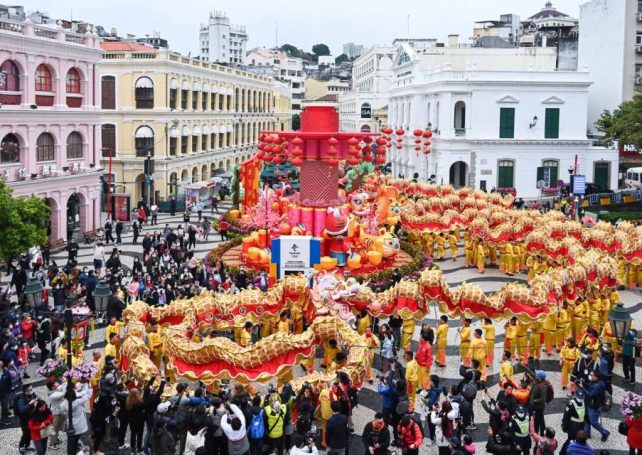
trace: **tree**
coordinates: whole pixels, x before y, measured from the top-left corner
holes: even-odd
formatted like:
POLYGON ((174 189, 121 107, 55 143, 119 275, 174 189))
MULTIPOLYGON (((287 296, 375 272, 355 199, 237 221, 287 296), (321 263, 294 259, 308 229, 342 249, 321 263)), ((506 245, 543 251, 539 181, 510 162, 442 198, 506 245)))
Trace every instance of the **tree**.
POLYGON ((291 56, 298 57, 300 56, 301 51, 297 47, 290 44, 283 44, 279 49, 287 54, 291 56))
POLYGON ((319 55, 320 56, 326 56, 331 55, 330 49, 327 45, 320 43, 322 44, 317 44, 312 47, 312 52, 318 60, 319 55))
POLYGON ((335 64, 338 65, 339 65, 342 63, 349 61, 351 59, 344 53, 340 55, 335 59, 335 64))
POLYGON ((14 198, 11 190, 4 182, 0 181, 0 231, 2 235, 2 242, 0 242, 0 259, 5 260, 19 255, 34 245, 43 244, 47 239, 45 224, 50 215, 50 210, 43 199, 34 196, 14 198))
POLYGON ((604 140, 610 147, 616 140, 623 144, 630 144, 635 145, 638 149, 642 149, 642 92, 637 92, 634 96, 632 100, 623 102, 619 107, 612 112, 605 110, 595 124, 597 130, 604 134, 604 140))

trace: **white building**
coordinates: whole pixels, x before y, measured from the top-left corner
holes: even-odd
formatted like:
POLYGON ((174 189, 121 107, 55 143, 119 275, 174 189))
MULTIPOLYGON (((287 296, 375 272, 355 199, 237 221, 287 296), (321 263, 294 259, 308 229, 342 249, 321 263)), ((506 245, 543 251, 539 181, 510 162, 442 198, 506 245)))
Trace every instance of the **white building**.
POLYGON ((642 88, 642 3, 635 0, 593 0, 580 6, 580 28, 578 69, 590 72, 593 83, 589 91, 588 128, 592 133, 596 132, 594 124, 604 110, 614 110, 619 104, 632 98, 636 89, 642 88))
POLYGON ((402 150, 392 149, 389 159, 393 164, 393 173, 411 177, 416 172, 422 180, 434 176, 437 183, 476 188, 516 188, 518 196, 535 198, 541 194, 536 185, 538 180, 545 180, 545 187, 555 187, 558 179, 568 181, 568 170, 578 154, 578 173, 586 175, 586 180, 614 190, 617 185, 618 155, 616 150, 592 147, 586 136, 586 126, 588 91, 591 84, 587 73, 554 71, 554 49, 454 49, 442 48, 434 50, 440 54, 417 54, 404 43, 395 57, 394 80, 390 93, 389 116, 391 127, 406 129, 402 150), (415 150, 413 130, 433 129, 429 156, 415 150), (553 52, 551 62, 549 52, 553 52))
POLYGON ((251 50, 246 56, 247 70, 273 76, 277 80, 285 83, 290 87, 292 95, 292 114, 300 114, 302 107, 301 103, 305 98, 305 87, 303 67, 303 62, 301 58, 293 57, 282 51, 273 49, 258 49, 251 50))
POLYGON ((201 24, 200 31, 200 39, 201 59, 208 62, 217 63, 226 63, 234 65, 242 65, 245 63, 246 45, 248 38, 245 26, 240 26, 232 25, 230 20, 224 12, 216 11, 210 12, 208 24, 201 24))
POLYGON ((347 43, 343 44, 343 54, 347 55, 349 57, 348 58, 352 59, 361 55, 364 51, 364 46, 359 44, 356 44, 352 42, 347 43))
POLYGON ((393 57, 395 51, 395 47, 372 47, 354 61, 352 75, 352 90, 339 96, 340 126, 342 131, 379 131, 380 127, 386 125, 379 125, 373 116, 374 110, 384 108, 388 103, 390 84, 392 76, 393 57))

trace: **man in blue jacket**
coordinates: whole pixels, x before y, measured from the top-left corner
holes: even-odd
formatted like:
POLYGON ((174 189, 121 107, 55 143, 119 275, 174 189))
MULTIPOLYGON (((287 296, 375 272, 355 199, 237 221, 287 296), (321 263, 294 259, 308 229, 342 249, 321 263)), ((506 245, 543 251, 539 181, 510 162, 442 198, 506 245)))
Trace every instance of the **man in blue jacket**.
POLYGON ((585 424, 585 431, 590 439, 591 426, 595 428, 602 436, 601 441, 606 442, 611 432, 602 427, 600 420, 600 409, 605 401, 605 391, 606 389, 604 381, 599 377, 599 373, 595 370, 591 370, 589 373, 589 380, 582 383, 582 387, 585 393, 585 400, 587 411, 588 420, 585 424))
POLYGON ((389 370, 385 377, 380 377, 380 381, 378 385, 378 393, 383 396, 383 401, 382 412, 384 420, 387 425, 390 425, 392 421, 392 399, 391 395, 392 393, 391 386, 388 384, 391 380, 391 374, 389 370))
POLYGON ((326 427, 326 433, 327 455, 345 455, 348 444, 348 424, 347 417, 341 413, 341 406, 338 401, 334 401, 331 403, 332 415, 328 420, 326 427))

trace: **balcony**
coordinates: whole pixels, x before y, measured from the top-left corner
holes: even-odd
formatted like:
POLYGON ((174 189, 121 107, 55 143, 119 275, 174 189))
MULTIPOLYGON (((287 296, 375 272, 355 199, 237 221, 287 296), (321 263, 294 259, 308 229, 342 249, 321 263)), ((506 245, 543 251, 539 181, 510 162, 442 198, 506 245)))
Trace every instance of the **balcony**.
POLYGON ((641 54, 642 54, 642 44, 636 44, 636 53, 641 54))

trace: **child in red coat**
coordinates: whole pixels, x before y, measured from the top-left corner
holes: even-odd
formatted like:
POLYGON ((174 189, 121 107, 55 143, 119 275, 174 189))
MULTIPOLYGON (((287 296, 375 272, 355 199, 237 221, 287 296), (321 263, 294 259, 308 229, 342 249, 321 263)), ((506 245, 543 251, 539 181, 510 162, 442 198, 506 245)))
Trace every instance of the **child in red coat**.
POLYGON ((27 373, 27 367, 29 363, 30 356, 32 352, 32 349, 27 342, 27 340, 23 340, 17 352, 19 370, 23 373, 23 378, 31 378, 27 373))

